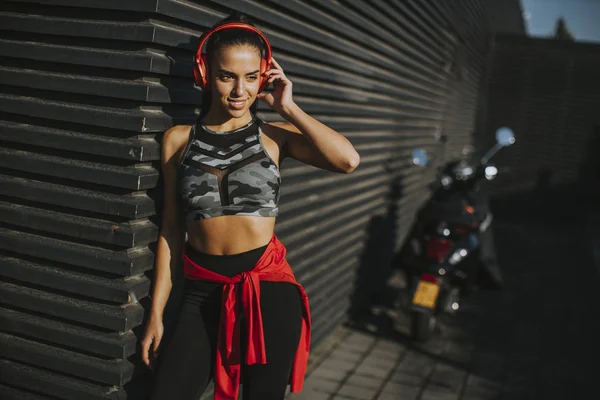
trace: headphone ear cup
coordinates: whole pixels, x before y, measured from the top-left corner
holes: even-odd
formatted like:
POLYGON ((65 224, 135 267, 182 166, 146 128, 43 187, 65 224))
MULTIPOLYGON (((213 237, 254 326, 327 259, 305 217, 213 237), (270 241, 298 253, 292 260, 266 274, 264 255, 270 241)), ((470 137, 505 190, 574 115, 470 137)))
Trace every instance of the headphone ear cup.
POLYGON ((194 62, 192 68, 193 72, 193 76, 194 80, 196 86, 201 87, 202 83, 202 80, 198 65, 196 62, 194 62))
POLYGON ((208 83, 207 71, 206 66, 207 65, 206 60, 207 62, 205 55, 201 55, 197 63, 194 64, 194 76, 196 85, 202 89, 203 91, 207 89, 208 83))

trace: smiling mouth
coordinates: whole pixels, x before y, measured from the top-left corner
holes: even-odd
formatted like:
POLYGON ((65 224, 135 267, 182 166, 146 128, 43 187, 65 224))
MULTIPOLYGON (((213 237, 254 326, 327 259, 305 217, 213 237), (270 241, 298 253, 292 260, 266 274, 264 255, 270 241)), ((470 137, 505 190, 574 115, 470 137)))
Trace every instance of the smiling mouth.
POLYGON ((228 103, 234 108, 242 108, 244 105, 247 99, 239 100, 228 99, 228 103))

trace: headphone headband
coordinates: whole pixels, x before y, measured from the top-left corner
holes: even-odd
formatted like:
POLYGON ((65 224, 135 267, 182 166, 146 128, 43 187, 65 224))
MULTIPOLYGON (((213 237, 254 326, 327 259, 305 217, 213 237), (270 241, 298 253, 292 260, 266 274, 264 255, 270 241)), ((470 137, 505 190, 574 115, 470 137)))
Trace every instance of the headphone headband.
MULTIPOLYGON (((272 62, 272 50, 269 42, 265 35, 259 30, 253 26, 242 22, 227 22, 207 31, 202 35, 196 52, 195 61, 194 75, 197 85, 202 87, 203 90, 206 90, 207 82, 207 62, 206 57, 202 52, 204 46, 208 40, 214 33, 227 29, 244 29, 256 33, 261 38, 265 45, 266 52, 261 63, 261 75, 269 68, 272 62)), ((266 79, 261 82, 261 90, 264 89, 266 79)))

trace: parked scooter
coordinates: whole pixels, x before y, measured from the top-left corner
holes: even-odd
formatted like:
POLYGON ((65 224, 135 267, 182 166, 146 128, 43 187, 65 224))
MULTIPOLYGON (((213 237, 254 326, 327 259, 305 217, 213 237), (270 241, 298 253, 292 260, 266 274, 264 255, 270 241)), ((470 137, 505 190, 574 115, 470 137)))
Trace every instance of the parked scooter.
MULTIPOLYGON (((428 341, 435 328, 437 319, 441 313, 454 313, 459 309, 461 299, 478 287, 498 288, 502 286, 502 277, 496 262, 492 233, 490 227, 493 217, 489 209, 487 196, 480 190, 480 183, 484 180, 492 180, 498 175, 498 168, 488 162, 501 148, 512 145, 515 141, 514 133, 508 128, 501 128, 496 133, 496 143, 481 159, 462 160, 445 164, 434 183, 432 196, 419 212, 413 229, 396 261, 406 273, 410 300, 411 326, 413 338, 418 341, 428 341)), ((426 151, 418 148, 413 151, 413 164, 424 167, 429 163, 426 151)))

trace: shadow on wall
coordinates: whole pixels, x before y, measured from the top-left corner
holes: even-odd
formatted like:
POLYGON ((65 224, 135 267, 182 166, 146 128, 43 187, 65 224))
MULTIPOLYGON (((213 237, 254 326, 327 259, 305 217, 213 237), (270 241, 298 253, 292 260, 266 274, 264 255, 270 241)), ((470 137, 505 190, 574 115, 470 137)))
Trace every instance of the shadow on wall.
POLYGON ((402 196, 402 176, 397 176, 391 182, 387 200, 388 204, 386 215, 373 216, 367 227, 367 242, 356 273, 354 289, 350 299, 350 307, 348 313, 350 327, 362 323, 371 318, 371 306, 378 303, 393 301, 395 294, 391 293, 387 283, 392 274, 392 262, 395 252, 397 238, 396 234, 397 230, 396 223, 399 213, 397 205, 398 201, 402 196))
POLYGON ((169 102, 163 106, 163 112, 168 115, 172 121, 172 125, 183 124, 194 124, 198 116, 198 109, 202 102, 202 91, 197 89, 194 83, 192 69, 194 59, 195 51, 198 45, 199 37, 193 37, 187 42, 180 43, 177 47, 168 49, 165 54, 170 59, 170 75, 161 78, 160 84, 166 88, 168 92, 169 102))

